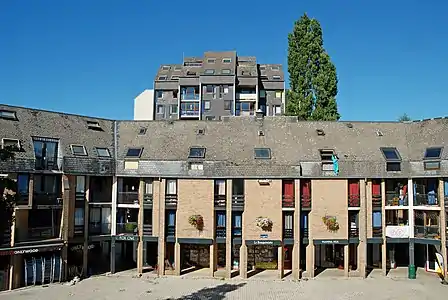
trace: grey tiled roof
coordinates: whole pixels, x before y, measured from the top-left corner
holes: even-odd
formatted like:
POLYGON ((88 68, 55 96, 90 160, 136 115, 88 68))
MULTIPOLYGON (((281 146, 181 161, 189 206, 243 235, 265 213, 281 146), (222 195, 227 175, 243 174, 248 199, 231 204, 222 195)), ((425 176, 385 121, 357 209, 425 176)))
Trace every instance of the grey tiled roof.
MULTIPOLYGON (((18 154, 18 158, 34 158, 32 136, 59 138, 63 155, 67 165, 66 169, 76 174, 76 162, 70 150, 70 144, 80 144, 85 146, 91 159, 96 158, 95 147, 107 147, 114 158, 114 144, 117 143, 117 172, 132 175, 153 176, 256 177, 297 177, 301 175, 311 177, 332 176, 332 172, 326 173, 321 170, 319 149, 334 149, 339 157, 340 177, 435 176, 448 176, 448 122, 446 118, 407 123, 391 122, 299 122, 295 117, 266 117, 260 120, 254 117, 231 117, 218 121, 116 121, 0 105, 0 109, 16 110, 19 121, 4 120, 0 118, 0 138, 19 138, 25 151, 18 154), (441 171, 424 171, 422 161, 426 148, 435 146, 446 147, 442 154, 441 171), (396 147, 402 158, 402 171, 394 173, 385 171, 385 162, 380 147, 396 147), (197 173, 188 172, 188 159, 189 147, 200 146, 206 148, 204 170, 197 173), (139 169, 134 171, 122 169, 126 152, 129 147, 143 147, 139 169), (254 150, 257 147, 271 148, 271 159, 267 160, 254 159, 254 150), (104 131, 95 131, 87 128, 87 121, 97 121, 104 131), (139 132, 141 127, 147 127, 146 134, 140 136, 139 132), (117 129, 117 140, 113 139, 115 124, 117 129), (318 135, 316 129, 322 130, 326 135, 318 135), (200 128, 203 134, 197 133, 200 128)), ((108 167, 96 161, 85 163, 82 168, 88 173, 103 172, 112 172, 113 166, 108 167)))

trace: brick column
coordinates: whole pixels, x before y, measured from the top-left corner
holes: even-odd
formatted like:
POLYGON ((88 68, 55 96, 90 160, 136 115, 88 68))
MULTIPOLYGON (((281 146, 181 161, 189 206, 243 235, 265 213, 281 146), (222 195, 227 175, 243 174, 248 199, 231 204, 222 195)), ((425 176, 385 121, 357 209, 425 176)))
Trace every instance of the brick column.
POLYGON ((344 245, 344 275, 345 277, 349 277, 349 245, 344 245))
POLYGON ((440 178, 439 183, 439 191, 438 191, 440 202, 441 207, 440 220, 440 226, 441 248, 441 252, 443 259, 444 271, 443 269, 445 279, 446 279, 448 266, 447 268, 448 261, 447 254, 447 247, 446 222, 447 212, 445 208, 445 199, 444 194, 445 196, 444 185, 444 180, 440 178))
POLYGON ((90 176, 85 176, 85 193, 84 214, 84 234, 83 255, 83 274, 86 278, 88 275, 88 259, 89 231, 89 216, 90 216, 89 212, 90 190, 90 176))
POLYGON ((210 268, 210 272, 209 276, 214 277, 214 274, 217 269, 217 246, 216 242, 214 242, 210 245, 209 250, 210 248, 209 252, 210 268))
POLYGON ((292 274, 294 279, 298 280, 300 277, 300 246, 301 242, 300 229, 300 214, 301 210, 300 201, 301 197, 300 192, 300 180, 296 179, 294 182, 294 193, 295 197, 294 201, 295 205, 294 218, 293 232, 294 238, 294 243, 292 251, 292 274))
POLYGON ((311 231, 309 231, 309 239, 308 237, 309 243, 306 248, 306 269, 307 277, 310 278, 314 278, 315 257, 315 246, 314 246, 312 237, 310 235, 311 231))
POLYGON ((70 218, 70 216, 74 215, 74 211, 70 209, 75 200, 74 194, 73 194, 75 187, 73 184, 73 176, 62 175, 62 197, 63 201, 62 210, 62 215, 60 227, 60 231, 59 235, 64 242, 61 255, 62 257, 63 270, 62 279, 63 281, 67 280, 68 272, 68 251, 67 251, 69 235, 69 221, 73 222, 73 218, 70 218))
MULTIPOLYGON (((174 261, 175 267, 175 274, 176 276, 180 276, 181 272, 181 247, 180 243, 176 241, 175 246, 174 253, 175 251, 175 257, 174 261)), ((177 221, 176 222, 177 224, 177 221)))
POLYGON ((232 269, 232 180, 230 179, 226 181, 226 273, 225 278, 231 279, 232 269))
POLYGON ((367 192, 366 194, 367 182, 364 180, 360 180, 360 207, 358 223, 359 223, 359 240, 357 260, 357 267, 359 275, 363 278, 367 277, 366 276, 367 250, 367 201, 370 201, 370 199, 367 199, 367 192))
POLYGON ((382 260, 382 272, 385 277, 387 274, 387 252, 386 231, 386 212, 385 208, 386 204, 386 186, 385 181, 386 180, 382 179, 381 184, 382 205, 382 235, 383 243, 381 248, 382 260))
POLYGON ((278 275, 279 279, 282 279, 284 276, 284 248, 282 243, 277 249, 278 255, 278 275))
POLYGON ((153 214, 154 218, 153 225, 154 232, 157 232, 158 236, 158 275, 163 276, 165 272, 165 254, 166 250, 165 237, 165 180, 158 181, 154 180, 153 183, 153 214))
MULTIPOLYGON (((244 279, 248 278, 247 277, 247 247, 244 240, 242 240, 242 244, 240 248, 240 257, 239 264, 240 276, 244 279)), ((244 232, 244 229, 243 230, 244 232)))
POLYGON ((139 210, 138 217, 138 235, 139 237, 137 247, 137 273, 142 275, 143 271, 143 263, 144 259, 143 252, 143 243, 144 245, 143 236, 143 229, 144 201, 145 182, 144 179, 140 178, 138 193, 139 210))

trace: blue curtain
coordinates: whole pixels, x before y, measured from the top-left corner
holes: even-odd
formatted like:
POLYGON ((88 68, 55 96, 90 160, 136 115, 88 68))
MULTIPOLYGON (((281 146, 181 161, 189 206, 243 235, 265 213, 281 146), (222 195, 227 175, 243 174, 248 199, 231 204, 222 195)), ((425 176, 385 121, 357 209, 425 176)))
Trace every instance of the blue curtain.
POLYGON ((217 226, 220 227, 225 227, 226 225, 226 215, 223 213, 218 213, 217 216, 217 226))
POLYGON ((168 226, 175 226, 175 213, 173 212, 169 212, 168 215, 168 226))
POLYGON ((381 212, 373 212, 373 227, 381 227, 382 225, 382 216, 381 212))

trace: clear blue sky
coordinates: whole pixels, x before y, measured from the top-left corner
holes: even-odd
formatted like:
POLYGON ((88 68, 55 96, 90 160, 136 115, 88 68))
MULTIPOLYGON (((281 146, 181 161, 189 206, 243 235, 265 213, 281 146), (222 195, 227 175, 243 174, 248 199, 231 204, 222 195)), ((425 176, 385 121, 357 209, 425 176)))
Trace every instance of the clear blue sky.
POLYGON ((165 63, 180 63, 183 55, 199 55, 208 50, 237 50, 240 55, 256 55, 260 63, 287 63, 287 35, 293 27, 293 22, 305 12, 319 20, 323 26, 325 46, 336 66, 339 78, 338 104, 343 120, 393 120, 406 111, 414 119, 448 116, 448 97, 446 91, 448 84, 448 2, 441 0, 426 1, 408 0, 379 0, 375 1, 341 0, 274 1, 258 0, 197 1, 111 0, 38 0, 0 1, 0 103, 118 119, 133 119, 133 98, 146 88, 151 88, 158 65, 165 63))

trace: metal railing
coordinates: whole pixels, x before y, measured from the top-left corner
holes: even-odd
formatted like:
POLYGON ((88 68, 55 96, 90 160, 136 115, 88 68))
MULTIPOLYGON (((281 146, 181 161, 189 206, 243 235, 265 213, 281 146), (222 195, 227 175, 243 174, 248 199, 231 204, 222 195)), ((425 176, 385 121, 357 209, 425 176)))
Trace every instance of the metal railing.
POLYGON ((308 228, 301 228, 300 233, 301 231, 301 237, 304 238, 308 238, 309 236, 309 232, 308 228))
POLYGON ((61 170, 59 166, 58 167, 58 162, 57 158, 51 158, 51 159, 47 157, 45 159, 43 158, 36 158, 35 161, 35 169, 38 170, 42 170, 59 171, 61 170))
POLYGON ((380 195, 372 195, 372 207, 375 208, 381 208, 382 206, 382 196, 380 195))
POLYGON ((139 193, 137 192, 118 192, 118 195, 117 200, 118 204, 139 204, 139 193))
POLYGON ((408 206, 408 194, 401 196, 395 192, 386 192, 386 205, 389 206, 408 206))
POLYGON ((352 194, 348 195, 348 207, 360 207, 360 195, 358 194, 352 194))
POLYGON ((176 208, 177 206, 178 200, 178 196, 176 195, 170 194, 166 194, 165 197, 165 206, 167 207, 176 208))
POLYGON ((350 228, 349 231, 349 237, 352 238, 358 238, 359 236, 359 228, 350 228))
POLYGON ((221 226, 217 226, 216 229, 216 238, 226 238, 226 228, 221 226))
POLYGON ((311 196, 309 195, 302 195, 301 198, 301 208, 304 209, 311 209, 311 196))
POLYGON ((414 195, 414 205, 417 206, 437 206, 439 205, 438 194, 436 193, 429 193, 427 194, 418 194, 414 195))
POLYGON ((295 200, 293 195, 283 195, 282 198, 282 207, 285 208, 294 208, 295 206, 295 200))
POLYGON ((116 228, 117 234, 129 234, 138 235, 138 232, 137 223, 129 222, 127 223, 117 223, 117 227, 116 228))
POLYGON ((19 241, 17 242, 32 241, 59 238, 59 227, 55 226, 51 227, 51 226, 48 227, 35 227, 29 228, 26 230, 26 234, 22 234, 20 233, 24 233, 19 230, 15 240, 19 241))
POLYGON ((144 194, 143 199, 143 203, 145 206, 152 207, 153 205, 153 194, 144 194))
POLYGON ((294 238, 294 230, 292 229, 284 229, 283 232, 283 236, 284 240, 286 238, 290 239, 294 238))
POLYGON ((232 209, 244 209, 244 204, 245 202, 244 195, 233 195, 232 198, 232 209))
POLYGON ((85 201, 86 197, 86 196, 85 192, 76 192, 75 195, 75 200, 78 201, 85 201))
POLYGON ((235 239, 236 236, 237 238, 242 237, 242 228, 240 227, 233 227, 232 230, 232 235, 235 239))
POLYGON ((34 192, 33 195, 33 205, 62 205, 62 197, 61 193, 49 192, 34 192))
POLYGON ((166 230, 166 236, 175 236, 176 229, 174 225, 167 225, 166 230))
POLYGON ((219 208, 225 208, 226 206, 226 195, 222 195, 216 194, 214 196, 214 207, 219 208))
POLYGON ((112 201, 112 195, 104 195, 103 193, 95 192, 91 192, 89 196, 89 202, 92 203, 111 203, 112 201))
POLYGON ((423 226, 415 225, 414 228, 414 236, 417 238, 423 238, 440 239, 440 231, 439 226, 423 226))
POLYGON ((89 223, 89 234, 94 235, 107 235, 111 233, 111 224, 109 223, 102 223, 96 222, 93 222, 89 223))
POLYGON ((74 235, 79 236, 85 235, 84 234, 84 225, 74 225, 74 235))
POLYGON ((375 225, 372 229, 372 236, 375 237, 382 237, 383 232, 382 227, 375 227, 375 225))
POLYGON ((152 236, 153 232, 153 226, 149 224, 143 224, 143 235, 146 236, 152 236))

